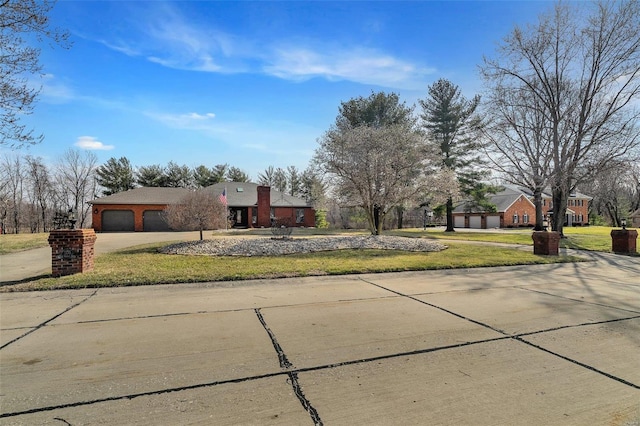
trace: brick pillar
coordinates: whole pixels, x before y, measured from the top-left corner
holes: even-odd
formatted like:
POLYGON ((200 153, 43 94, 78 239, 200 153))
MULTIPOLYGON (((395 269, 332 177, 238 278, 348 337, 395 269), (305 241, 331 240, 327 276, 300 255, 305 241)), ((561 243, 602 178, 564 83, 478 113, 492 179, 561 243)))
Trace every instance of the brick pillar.
POLYGON ((615 253, 636 253, 636 240, 639 233, 635 230, 622 229, 618 230, 612 230, 610 234, 612 238, 612 251, 615 253))
POLYGON ((92 270, 94 266, 94 245, 97 237, 93 229, 61 229, 51 231, 48 241, 52 251, 52 276, 57 277, 78 273, 86 272, 92 270))
POLYGON ((270 212, 271 208, 270 201, 270 186, 257 186, 257 198, 258 196, 257 205, 257 227, 271 227, 270 212))
POLYGON ((560 236, 559 232, 538 231, 534 231, 532 235, 534 246, 534 254, 543 255, 558 255, 559 249, 559 244, 560 236))

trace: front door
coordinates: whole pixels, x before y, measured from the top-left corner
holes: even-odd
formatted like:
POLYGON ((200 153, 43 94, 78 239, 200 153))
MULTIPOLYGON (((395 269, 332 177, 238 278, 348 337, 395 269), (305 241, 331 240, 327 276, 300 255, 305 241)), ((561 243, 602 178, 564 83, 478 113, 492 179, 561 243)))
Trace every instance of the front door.
POLYGON ((241 228, 248 227, 248 221, 249 217, 247 208, 234 208, 230 210, 230 218, 232 222, 232 226, 241 228))

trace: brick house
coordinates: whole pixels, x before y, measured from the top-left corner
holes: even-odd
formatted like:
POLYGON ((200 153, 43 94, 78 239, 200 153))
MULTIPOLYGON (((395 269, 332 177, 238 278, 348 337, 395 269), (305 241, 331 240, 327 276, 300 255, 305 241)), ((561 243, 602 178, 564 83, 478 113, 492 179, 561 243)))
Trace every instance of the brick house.
MULTIPOLYGON (((533 202, 533 196, 530 192, 514 187, 506 187, 503 191, 489 196, 490 202, 496 206, 496 212, 483 212, 468 207, 467 203, 462 203, 455 208, 453 213, 454 219, 454 227, 461 228, 474 228, 478 229, 524 227, 535 227, 535 206, 533 202)), ((588 224, 588 203, 592 198, 581 193, 571 194, 568 200, 567 214, 565 220, 565 226, 580 226, 588 224)), ((543 215, 547 216, 552 207, 551 196, 545 192, 542 197, 543 205, 543 215)))
MULTIPOLYGON (((168 205, 177 203, 192 190, 180 188, 141 187, 93 200, 88 203, 92 205, 92 227, 97 232, 170 231, 169 227, 163 218, 163 212, 168 205)), ((273 220, 277 219, 286 222, 289 226, 308 227, 315 227, 315 210, 303 200, 274 190, 267 186, 261 186, 254 183, 222 182, 205 188, 218 197, 225 191, 230 219, 234 227, 242 228, 253 227, 270 227, 273 220)))

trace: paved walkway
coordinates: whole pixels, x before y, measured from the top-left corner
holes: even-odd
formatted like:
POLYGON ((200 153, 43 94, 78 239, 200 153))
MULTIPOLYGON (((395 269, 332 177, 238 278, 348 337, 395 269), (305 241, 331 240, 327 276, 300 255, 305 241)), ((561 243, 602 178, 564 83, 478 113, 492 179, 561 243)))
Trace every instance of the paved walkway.
POLYGON ((124 424, 133 425, 183 424, 366 425, 500 425, 639 425, 640 417, 640 261, 636 258, 592 253, 593 262, 484 269, 324 277, 203 284, 0 294, 0 425, 124 424))

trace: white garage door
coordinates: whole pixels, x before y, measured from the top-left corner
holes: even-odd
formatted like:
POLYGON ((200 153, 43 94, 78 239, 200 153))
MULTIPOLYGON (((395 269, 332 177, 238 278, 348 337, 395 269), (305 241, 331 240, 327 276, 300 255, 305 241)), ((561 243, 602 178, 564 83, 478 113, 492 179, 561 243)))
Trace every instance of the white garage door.
POLYGON ((470 228, 476 229, 480 229, 481 227, 481 217, 479 216, 470 216, 469 220, 469 224, 470 228))
POLYGON ((454 227, 460 228, 464 228, 465 223, 464 216, 454 216, 454 227))
POLYGON ((499 228, 500 226, 500 216, 487 216, 486 221, 486 225, 488 229, 493 228, 499 228))

